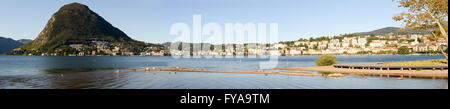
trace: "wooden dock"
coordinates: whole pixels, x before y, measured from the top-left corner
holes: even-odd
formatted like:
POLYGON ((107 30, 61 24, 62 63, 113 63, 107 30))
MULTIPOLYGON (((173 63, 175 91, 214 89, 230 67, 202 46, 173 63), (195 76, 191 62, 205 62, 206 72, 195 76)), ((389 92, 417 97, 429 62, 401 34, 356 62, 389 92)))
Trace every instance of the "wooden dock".
POLYGON ((376 63, 353 63, 349 64, 336 64, 332 66, 336 68, 354 69, 358 69, 375 70, 413 70, 439 70, 443 71, 444 70, 448 70, 448 65, 384 65, 376 63))
MULTIPOLYGON (((359 69, 357 66, 342 66, 344 67, 350 67, 350 69, 348 68, 339 68, 332 66, 311 66, 309 67, 293 67, 277 68, 274 69, 278 70, 285 70, 306 71, 322 72, 327 73, 338 73, 354 75, 360 75, 364 77, 367 76, 371 76, 388 77, 386 78, 394 77, 398 77, 400 80, 404 78, 422 78, 443 79, 448 79, 448 69, 442 70, 434 70, 436 71, 430 70, 400 70, 388 70, 384 66, 383 70, 379 69, 373 70, 376 69, 371 67, 371 70, 367 70, 369 69, 367 68, 362 69, 362 65, 359 69)), ((365 66, 363 67, 367 67, 369 66, 365 66)))

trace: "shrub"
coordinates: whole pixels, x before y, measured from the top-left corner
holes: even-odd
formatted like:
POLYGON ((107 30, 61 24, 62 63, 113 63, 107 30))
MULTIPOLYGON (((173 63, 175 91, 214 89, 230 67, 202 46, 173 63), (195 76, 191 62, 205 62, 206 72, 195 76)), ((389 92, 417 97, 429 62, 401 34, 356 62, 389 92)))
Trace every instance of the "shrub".
POLYGON ((416 71, 422 71, 424 69, 420 68, 416 68, 416 71))
POLYGON ((403 46, 399 48, 398 47, 397 53, 400 54, 410 54, 410 52, 408 48, 409 47, 403 46))
POLYGON ((329 66, 334 64, 338 64, 337 63, 335 56, 327 55, 321 55, 316 61, 316 65, 319 66, 329 66))
POLYGON ((326 75, 333 74, 331 72, 320 72, 318 73, 326 75))

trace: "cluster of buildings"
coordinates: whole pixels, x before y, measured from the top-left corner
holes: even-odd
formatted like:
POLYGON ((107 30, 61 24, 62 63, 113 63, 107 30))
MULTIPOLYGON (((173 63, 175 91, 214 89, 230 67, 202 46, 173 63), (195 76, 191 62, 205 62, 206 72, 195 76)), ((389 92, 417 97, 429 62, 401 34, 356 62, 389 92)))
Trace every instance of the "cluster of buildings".
MULTIPOLYGON (((163 56, 168 53, 165 52, 165 48, 161 46, 149 46, 139 50, 135 50, 133 51, 128 49, 124 49, 121 44, 117 45, 112 44, 107 41, 91 41, 91 43, 89 44, 70 44, 69 47, 73 49, 75 49, 75 51, 63 55, 74 56, 96 56, 100 55, 117 56, 163 56)), ((63 54, 58 54, 58 49, 56 53, 49 53, 51 54, 44 53, 41 55, 61 55, 63 54)))
MULTIPOLYGON (((265 44, 229 44, 215 45, 207 44, 199 45, 195 46, 195 45, 190 46, 189 44, 182 47, 174 48, 168 47, 169 51, 170 51, 170 55, 175 56, 248 56, 265 56, 273 54, 279 54, 279 51, 272 46, 272 47, 268 46, 265 44)), ((179 46, 177 45, 171 45, 174 46, 179 46)), ((177 43, 172 43, 175 44, 177 43)))
POLYGON ((398 35, 388 34, 386 35, 351 36, 323 37, 318 38, 302 39, 297 41, 283 42, 272 44, 221 44, 217 45, 207 44, 201 44, 197 45, 193 44, 171 43, 176 45, 156 46, 145 46, 147 47, 131 50, 128 48, 124 48, 123 45, 112 44, 106 41, 93 41, 89 44, 70 44, 70 52, 66 54, 67 49, 63 52, 56 50, 56 52, 50 53, 43 53, 40 55, 47 55, 90 56, 104 55, 113 56, 165 56, 169 55, 176 56, 284 56, 288 55, 292 56, 299 55, 309 55, 332 54, 392 54, 397 52, 400 47, 407 47, 410 53, 414 53, 424 51, 435 51, 447 49, 448 43, 446 39, 442 38, 434 38, 430 35, 415 34, 409 35, 398 35))
POLYGON ((171 55, 176 56, 248 56, 280 56, 289 55, 293 56, 298 55, 308 55, 331 54, 392 54, 397 53, 398 49, 403 46, 408 48, 410 53, 414 53, 422 51, 437 51, 443 49, 443 50, 447 49, 447 43, 446 39, 442 38, 435 39, 430 35, 415 34, 409 35, 398 35, 389 34, 385 35, 350 36, 326 37, 288 42, 282 42, 274 44, 234 44, 214 45, 198 48, 201 46, 193 47, 188 46, 184 48, 171 49, 168 46, 171 55), (201 49, 204 48, 210 48, 210 46, 215 46, 210 49, 201 49))
POLYGON ((411 53, 422 51, 437 51, 441 49, 447 49, 447 41, 443 38, 433 39, 432 35, 423 35, 419 34, 407 35, 395 35, 389 34, 387 35, 367 36, 341 37, 331 37, 325 38, 328 40, 315 41, 307 40, 299 41, 295 41, 292 45, 285 44, 281 44, 283 49, 287 55, 296 55, 319 54, 356 54, 371 53, 376 54, 391 53, 395 53, 398 49, 400 47, 404 46, 408 48, 411 53))

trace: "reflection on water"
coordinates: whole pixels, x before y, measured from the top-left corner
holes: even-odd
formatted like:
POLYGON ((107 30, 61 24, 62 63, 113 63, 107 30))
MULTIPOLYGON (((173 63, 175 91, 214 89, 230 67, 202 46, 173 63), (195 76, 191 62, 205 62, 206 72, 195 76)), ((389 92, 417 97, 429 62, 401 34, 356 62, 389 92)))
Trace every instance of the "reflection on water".
MULTIPOLYGON (((186 59, 174 59, 170 57, 63 57, 18 56, 17 56, 0 56, 0 88, 39 88, 62 89, 96 88, 107 89, 185 89, 246 89, 314 89, 318 88, 323 89, 358 88, 369 89, 386 88, 390 89, 401 88, 411 88, 416 89, 420 88, 443 89, 448 89, 448 79, 413 79, 397 80, 394 78, 389 78, 369 77, 364 79, 348 76, 341 78, 329 78, 322 76, 303 76, 258 74, 239 74, 192 72, 167 72, 163 71, 151 72, 134 72, 117 74, 112 72, 119 69, 134 69, 150 67, 162 68, 173 67, 185 67, 199 69, 229 71, 253 71, 259 68, 259 61, 266 61, 266 59, 250 58, 230 58, 208 59, 204 58, 186 59)), ((402 61, 413 60, 436 59, 444 58, 441 56, 337 56, 339 63, 362 62, 379 62, 402 61)), ((299 56, 297 57, 279 57, 279 62, 278 67, 289 67, 312 66, 317 56, 299 56)))

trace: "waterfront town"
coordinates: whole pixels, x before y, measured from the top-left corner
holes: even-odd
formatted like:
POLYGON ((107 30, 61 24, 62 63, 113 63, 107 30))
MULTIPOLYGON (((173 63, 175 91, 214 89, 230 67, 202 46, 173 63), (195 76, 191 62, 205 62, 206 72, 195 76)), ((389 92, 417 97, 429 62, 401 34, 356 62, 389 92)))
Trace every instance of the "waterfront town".
POLYGON ((438 52, 442 49, 443 50, 447 49, 447 41, 443 38, 439 38, 435 39, 430 35, 422 35, 418 34, 408 35, 395 35, 390 34, 386 35, 382 35, 372 36, 368 35, 366 36, 340 37, 336 38, 330 37, 322 37, 322 40, 313 41, 309 40, 302 40, 296 41, 292 44, 287 43, 283 44, 277 44, 276 47, 280 47, 285 51, 287 55, 292 55, 315 54, 397 54, 399 49, 403 47, 408 49, 402 54, 411 53, 434 53, 438 52))
MULTIPOLYGON (((219 45, 205 44, 203 43, 198 45, 205 47, 210 47, 211 49, 206 50, 181 48, 186 43, 174 43, 155 46, 147 46, 133 52, 128 49, 125 49, 105 41, 92 41, 90 45, 78 44, 71 44, 69 45, 71 52, 69 53, 65 52, 41 53, 42 56, 58 56, 62 55, 73 56, 151 56, 184 56, 188 55, 193 56, 287 56, 310 55, 330 54, 341 55, 343 54, 350 55, 390 54, 439 54, 441 49, 446 50, 448 46, 448 42, 443 38, 433 38, 432 35, 421 34, 401 35, 385 34, 387 35, 368 35, 364 36, 352 35, 344 35, 329 37, 323 37, 304 39, 303 38, 296 41, 288 41, 271 44, 225 44, 219 45), (178 49, 172 48, 174 46, 180 46, 178 49), (402 53, 398 50, 403 50, 402 53)), ((195 47, 195 44, 188 44, 192 47, 195 47)), ((18 51, 21 49, 16 49, 14 50, 18 51)), ((28 53, 30 55, 34 54, 28 53)))
POLYGON ((159 45, 148 43, 140 42, 118 43, 112 43, 108 41, 87 40, 82 43, 77 43, 73 44, 63 45, 59 47, 53 51, 48 52, 44 52, 37 50, 24 50, 20 48, 15 48, 17 49, 12 50, 11 54, 37 55, 44 56, 162 56, 167 55, 164 51, 165 47, 159 45))
MULTIPOLYGON (((304 39, 300 39, 296 41, 287 41, 269 45, 261 44, 244 44, 228 44, 218 45, 220 49, 221 45, 224 50, 214 48, 218 48, 216 44, 211 50, 204 51, 206 50, 171 49, 170 53, 177 56, 186 55, 188 51, 197 51, 189 54, 195 56, 246 56, 287 56, 310 55, 332 54, 337 55, 348 54, 346 55, 359 54, 363 54, 367 55, 374 54, 437 54, 441 53, 441 50, 446 50, 448 46, 446 39, 442 38, 434 38, 431 34, 429 35, 425 34, 397 35, 391 33, 384 35, 372 35, 360 36, 351 34, 329 37, 323 37, 304 39)), ((212 46, 213 45, 209 45, 205 47, 212 46)))

